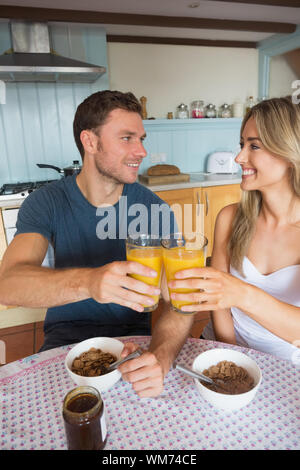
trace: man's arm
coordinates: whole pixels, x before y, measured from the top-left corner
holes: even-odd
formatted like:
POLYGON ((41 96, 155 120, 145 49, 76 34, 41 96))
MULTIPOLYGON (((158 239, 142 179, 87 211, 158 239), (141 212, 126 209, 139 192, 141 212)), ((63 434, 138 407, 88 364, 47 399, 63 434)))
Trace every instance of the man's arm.
MULTIPOLYGON (((3 258, 0 271, 0 303, 6 305, 17 305, 27 307, 51 307, 79 301, 89 298, 93 298, 100 303, 117 303, 140 312, 144 311, 142 305, 148 301, 142 294, 155 295, 160 294, 155 287, 146 284, 130 277, 126 274, 134 273, 146 276, 156 276, 156 272, 152 273, 151 269, 138 263, 123 261, 110 263, 98 268, 74 268, 54 269, 46 268, 41 266, 48 247, 48 240, 40 234, 34 233, 18 234, 7 249, 3 258)), ((153 299, 149 296, 149 305, 153 304, 153 299)))
MULTIPOLYGON (((193 315, 186 315, 180 314, 172 310, 169 299, 167 284, 164 276, 162 283, 162 295, 164 300, 163 309, 157 321, 153 330, 149 350, 139 357, 122 364, 119 368, 124 379, 132 383, 133 388, 140 397, 154 397, 160 395, 163 390, 163 386, 164 378, 169 370, 185 342, 192 327, 194 319, 193 315)), ((137 348, 132 342, 125 345, 122 355, 125 356, 137 348)))

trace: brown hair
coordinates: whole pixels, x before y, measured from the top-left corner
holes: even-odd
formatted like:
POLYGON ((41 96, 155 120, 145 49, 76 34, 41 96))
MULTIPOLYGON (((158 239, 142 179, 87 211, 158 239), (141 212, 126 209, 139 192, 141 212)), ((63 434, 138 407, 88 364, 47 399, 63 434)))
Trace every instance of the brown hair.
POLYGON ((83 130, 93 130, 95 131, 106 122, 109 113, 115 109, 122 109, 131 112, 137 112, 142 118, 142 108, 140 103, 134 95, 130 92, 125 93, 118 91, 103 90, 95 93, 86 98, 77 108, 73 123, 73 131, 75 142, 83 160, 84 157, 84 149, 80 139, 80 135, 83 130))
MULTIPOLYGON (((244 118, 241 128, 241 137, 247 121, 251 118, 254 118, 259 136, 264 146, 267 151, 283 158, 291 164, 290 173, 290 179, 293 190, 296 197, 300 197, 300 107, 293 103, 290 96, 281 98, 275 98, 263 101, 251 108, 244 118)), ((235 216, 228 248, 229 248, 230 261, 232 266, 242 273, 242 267, 243 259, 247 254, 250 242, 254 232, 256 221, 261 209, 262 203, 262 197, 260 191, 255 190, 253 191, 242 191, 242 197, 235 216)))

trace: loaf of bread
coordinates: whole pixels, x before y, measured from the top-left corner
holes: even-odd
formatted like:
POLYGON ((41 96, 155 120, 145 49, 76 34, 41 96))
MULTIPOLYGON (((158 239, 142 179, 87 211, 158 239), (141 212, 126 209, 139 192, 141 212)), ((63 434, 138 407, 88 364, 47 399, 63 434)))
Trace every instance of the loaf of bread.
POLYGON ((181 174, 180 173, 180 171, 178 167, 174 165, 163 164, 160 164, 149 167, 147 171, 147 175, 152 176, 171 175, 181 174))

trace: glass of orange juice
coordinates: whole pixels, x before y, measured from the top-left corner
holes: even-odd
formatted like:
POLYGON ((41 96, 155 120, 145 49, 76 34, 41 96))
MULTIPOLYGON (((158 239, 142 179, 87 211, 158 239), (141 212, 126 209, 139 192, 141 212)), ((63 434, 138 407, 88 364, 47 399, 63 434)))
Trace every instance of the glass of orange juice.
MULTIPOLYGON (((204 267, 206 260, 206 249, 208 241, 206 237, 198 233, 189 233, 185 234, 178 232, 170 234, 170 238, 164 238, 161 242, 163 249, 163 261, 168 282, 175 279, 175 273, 182 270, 198 267, 204 267)), ((197 312, 185 312, 180 309, 184 305, 190 305, 192 302, 170 299, 173 309, 179 313, 188 314, 192 314, 197 312)), ((172 292, 183 293, 197 292, 197 289, 185 289, 187 288, 173 289, 169 289, 170 297, 172 292)))
MULTIPOLYGON (((128 261, 134 261, 149 267, 157 272, 157 277, 152 277, 144 276, 137 274, 130 274, 130 276, 147 284, 160 288, 163 263, 161 241, 159 238, 155 238, 147 234, 142 234, 135 238, 128 237, 126 241, 126 257, 128 261)), ((157 308, 159 300, 159 295, 154 295, 150 296, 154 299, 154 305, 144 305, 144 312, 149 312, 154 310, 157 308)))

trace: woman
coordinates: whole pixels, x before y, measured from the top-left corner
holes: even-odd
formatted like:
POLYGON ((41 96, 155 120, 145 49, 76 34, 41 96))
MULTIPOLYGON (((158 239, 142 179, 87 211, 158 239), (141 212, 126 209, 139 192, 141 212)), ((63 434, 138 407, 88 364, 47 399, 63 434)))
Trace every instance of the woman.
POLYGON ((213 250, 211 268, 198 268, 178 272, 176 276, 177 280, 168 285, 173 288, 190 287, 204 290, 191 294, 172 294, 172 298, 179 300, 188 300, 194 304, 184 308, 185 312, 212 310, 212 327, 208 326, 202 335, 207 339, 215 339, 228 343, 240 345, 260 350, 297 363, 297 345, 300 345, 300 109, 288 97, 266 100, 254 106, 244 118, 241 129, 241 150, 236 159, 242 169, 242 198, 240 203, 227 206, 221 210, 216 220, 214 246, 213 250))

